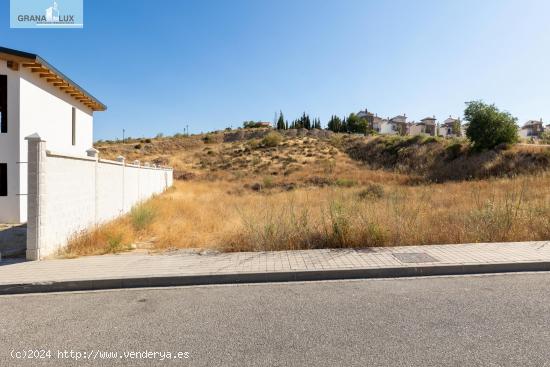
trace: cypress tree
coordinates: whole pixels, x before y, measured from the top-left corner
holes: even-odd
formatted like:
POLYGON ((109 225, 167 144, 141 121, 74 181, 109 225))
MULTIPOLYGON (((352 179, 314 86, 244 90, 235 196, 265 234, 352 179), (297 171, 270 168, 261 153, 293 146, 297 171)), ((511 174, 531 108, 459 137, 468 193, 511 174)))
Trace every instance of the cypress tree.
POLYGON ((285 128, 285 124, 284 117, 282 112, 281 110, 278 118, 277 123, 276 129, 277 128, 279 130, 284 130, 285 128))

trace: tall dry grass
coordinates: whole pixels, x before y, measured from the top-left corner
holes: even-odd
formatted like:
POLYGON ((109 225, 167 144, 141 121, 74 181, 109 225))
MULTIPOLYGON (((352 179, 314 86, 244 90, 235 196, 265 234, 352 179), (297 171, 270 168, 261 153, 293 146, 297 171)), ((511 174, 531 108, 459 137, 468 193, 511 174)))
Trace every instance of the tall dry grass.
POLYGON ((177 182, 174 188, 136 208, 128 215, 75 238, 64 252, 66 256, 97 254, 128 250, 132 244, 150 243, 153 249, 182 248, 211 248, 226 251, 244 251, 410 245, 506 241, 550 240, 550 174, 542 174, 537 176, 412 186, 397 184, 364 183, 351 187, 334 185, 325 187, 303 187, 291 191, 269 190, 258 192, 242 189, 242 183, 223 181, 199 181, 177 182))

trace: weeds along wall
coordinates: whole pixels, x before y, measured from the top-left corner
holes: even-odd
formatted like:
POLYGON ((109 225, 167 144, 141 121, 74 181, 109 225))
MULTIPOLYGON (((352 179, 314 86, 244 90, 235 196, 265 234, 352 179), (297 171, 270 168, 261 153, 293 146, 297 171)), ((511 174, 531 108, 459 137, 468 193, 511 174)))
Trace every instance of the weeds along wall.
POLYGON ((73 156, 58 154, 46 150, 46 143, 37 135, 27 136, 29 153, 28 158, 28 201, 27 260, 38 260, 53 254, 67 244, 70 238, 82 231, 117 217, 130 211, 132 207, 156 194, 161 193, 173 184, 173 169, 151 166, 142 166, 137 162, 128 165, 121 156, 115 161, 99 159, 96 149, 90 149, 87 156, 73 156))

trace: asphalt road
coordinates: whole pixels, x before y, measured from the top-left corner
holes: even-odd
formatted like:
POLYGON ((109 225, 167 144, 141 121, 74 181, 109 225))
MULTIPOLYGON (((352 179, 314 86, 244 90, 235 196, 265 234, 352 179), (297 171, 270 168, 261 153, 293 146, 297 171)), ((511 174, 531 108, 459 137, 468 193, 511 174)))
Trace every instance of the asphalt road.
POLYGON ((0 297, 0 366, 81 365, 103 366, 120 365, 258 366, 519 366, 550 366, 550 273, 348 281, 126 290, 63 294, 48 294, 0 297), (9 355, 22 356, 37 349, 45 359, 14 359, 9 355), (114 359, 101 359, 97 351, 119 353, 114 359), (161 351, 180 358, 161 361, 161 351), (140 352, 132 357, 120 353, 140 352), (157 352, 156 359, 150 354, 144 352, 157 352))

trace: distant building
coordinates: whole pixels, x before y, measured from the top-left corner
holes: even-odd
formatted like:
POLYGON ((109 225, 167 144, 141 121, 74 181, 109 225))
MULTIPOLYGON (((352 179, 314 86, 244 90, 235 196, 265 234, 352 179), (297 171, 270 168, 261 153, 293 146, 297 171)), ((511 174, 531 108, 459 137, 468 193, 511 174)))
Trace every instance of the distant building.
POLYGON ((520 137, 525 138, 539 138, 541 134, 545 131, 544 124, 542 118, 539 120, 530 120, 525 123, 521 128, 519 132, 520 137))
POLYGON ((436 120, 435 116, 431 117, 426 117, 419 122, 410 124, 409 131, 409 135, 413 135, 426 134, 432 136, 436 136, 436 120))
POLYGON ((389 125, 391 126, 391 130, 393 134, 406 135, 408 135, 410 131, 410 124, 407 123, 407 118, 406 114, 402 114, 404 115, 399 115, 392 117, 394 118, 389 119, 389 125))
POLYGON ((246 128, 271 128, 272 126, 273 125, 269 122, 257 121, 246 121, 244 122, 243 123, 243 127, 246 128))
MULTIPOLYGON (((398 115, 391 118, 382 118, 366 109, 355 114, 360 118, 365 119, 369 122, 370 128, 376 133, 384 135, 408 135, 412 136, 422 134, 433 136, 454 137, 465 136, 466 124, 462 125, 460 119, 449 116, 440 126, 435 116, 426 117, 419 121, 421 122, 407 121, 407 114, 398 115)), ((550 124, 549 129, 550 132, 550 124)))
POLYGON ((439 135, 445 137, 457 137, 462 135, 462 131, 461 122, 459 118, 454 118, 450 115, 439 127, 439 135))
POLYGON ((386 119, 375 116, 373 120, 373 130, 376 132, 380 134, 392 134, 396 133, 392 130, 392 125, 389 124, 389 119, 386 118, 386 119))
POLYGON ((362 119, 366 119, 368 123, 369 128, 374 129, 374 120, 377 116, 371 112, 370 113, 366 107, 365 110, 357 112, 357 116, 362 119))

